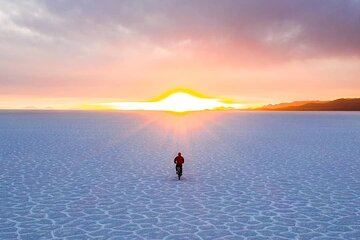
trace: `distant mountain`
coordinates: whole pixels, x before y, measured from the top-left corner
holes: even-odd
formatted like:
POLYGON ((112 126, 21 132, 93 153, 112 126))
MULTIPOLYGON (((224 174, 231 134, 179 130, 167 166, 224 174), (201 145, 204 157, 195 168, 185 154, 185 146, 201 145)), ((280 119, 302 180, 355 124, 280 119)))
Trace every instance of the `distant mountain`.
POLYGON ((286 103, 272 104, 266 105, 260 108, 263 110, 275 110, 280 108, 293 107, 301 106, 310 103, 324 103, 329 101, 296 101, 294 102, 286 103))
POLYGON ((344 98, 331 101, 307 101, 301 102, 285 103, 273 105, 267 105, 263 107, 256 109, 257 110, 281 111, 360 111, 360 98, 344 98))

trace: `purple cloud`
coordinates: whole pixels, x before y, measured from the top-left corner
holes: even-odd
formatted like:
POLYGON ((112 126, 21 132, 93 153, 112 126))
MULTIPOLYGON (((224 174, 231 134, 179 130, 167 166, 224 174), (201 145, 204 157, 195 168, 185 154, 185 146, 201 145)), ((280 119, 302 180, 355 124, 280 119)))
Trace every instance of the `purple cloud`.
MULTIPOLYGON (((204 41, 213 42, 214 51, 221 50, 216 48, 219 39, 229 46, 229 52, 233 52, 243 44, 251 45, 252 51, 258 51, 281 58, 298 57, 356 56, 360 55, 360 1, 354 0, 317 0, 313 1, 295 0, 282 1, 278 0, 260 0, 236 1, 232 0, 218 1, 214 0, 148 1, 75 1, 42 1, 47 10, 56 16, 66 19, 66 23, 74 35, 81 31, 84 35, 104 34, 108 37, 116 26, 120 26, 160 45, 179 39, 185 39, 189 38, 195 41, 204 41)), ((121 38, 121 34, 112 34, 115 39, 121 38)))

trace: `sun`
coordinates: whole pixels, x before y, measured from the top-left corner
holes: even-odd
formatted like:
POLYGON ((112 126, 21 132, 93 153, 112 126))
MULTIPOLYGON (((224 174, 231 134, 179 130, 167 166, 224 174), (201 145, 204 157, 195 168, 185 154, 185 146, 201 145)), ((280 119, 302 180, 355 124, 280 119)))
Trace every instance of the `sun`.
POLYGON ((188 93, 184 92, 176 92, 157 102, 155 102, 149 107, 155 110, 171 111, 178 112, 196 111, 205 110, 209 110, 217 108, 223 106, 218 100, 214 99, 209 99, 197 97, 188 93))
POLYGON ((174 90, 162 95, 158 98, 145 102, 118 102, 104 103, 100 105, 111 109, 122 110, 135 110, 158 111, 167 111, 181 113, 195 111, 210 110, 230 108, 233 109, 243 109, 247 107, 245 104, 233 103, 227 103, 223 100, 215 98, 206 97, 193 91, 184 89, 174 90))

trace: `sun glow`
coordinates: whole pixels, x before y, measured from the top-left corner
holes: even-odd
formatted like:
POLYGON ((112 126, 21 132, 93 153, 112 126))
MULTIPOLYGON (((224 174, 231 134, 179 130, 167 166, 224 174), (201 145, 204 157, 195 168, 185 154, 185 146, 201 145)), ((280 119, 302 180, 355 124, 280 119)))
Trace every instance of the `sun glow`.
POLYGON ((144 102, 119 102, 105 103, 101 104, 101 106, 112 109, 121 110, 137 110, 160 111, 168 111, 182 113, 182 112, 197 111, 205 110, 224 109, 243 109, 247 107, 245 104, 233 103, 227 103, 220 99, 204 97, 189 90, 175 90, 177 91, 172 91, 152 101, 144 102))

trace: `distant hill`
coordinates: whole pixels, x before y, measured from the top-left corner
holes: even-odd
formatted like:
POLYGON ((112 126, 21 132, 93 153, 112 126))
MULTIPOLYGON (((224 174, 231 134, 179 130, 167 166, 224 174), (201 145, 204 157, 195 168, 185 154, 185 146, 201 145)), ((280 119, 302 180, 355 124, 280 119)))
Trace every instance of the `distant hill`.
POLYGON ((266 105, 260 108, 263 110, 275 110, 280 108, 291 107, 301 106, 310 103, 324 103, 329 101, 296 101, 294 102, 286 103, 272 104, 266 105))
POLYGON ((360 98, 344 98, 331 101, 307 101, 301 102, 285 103, 273 105, 267 105, 261 108, 255 109, 258 110, 281 111, 360 111, 360 98))

